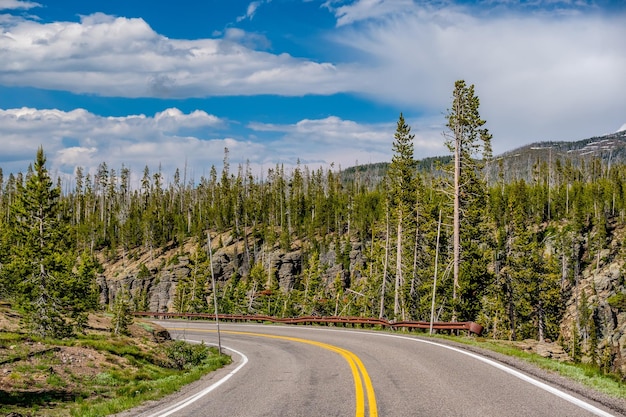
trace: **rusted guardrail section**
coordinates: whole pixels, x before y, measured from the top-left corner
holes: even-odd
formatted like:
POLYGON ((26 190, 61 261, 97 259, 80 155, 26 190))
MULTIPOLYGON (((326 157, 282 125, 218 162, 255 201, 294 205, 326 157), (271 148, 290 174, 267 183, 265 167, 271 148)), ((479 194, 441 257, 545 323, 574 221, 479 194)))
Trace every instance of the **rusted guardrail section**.
MULTIPOLYGON (((400 321, 396 322, 378 318, 356 317, 324 316, 306 316, 287 318, 280 318, 271 316, 261 315, 225 314, 218 314, 218 320, 236 322, 268 322, 288 324, 330 324, 355 327, 371 327, 376 326, 387 327, 393 329, 403 328, 410 329, 430 329, 430 322, 420 321, 400 321)), ((455 330, 466 331, 473 334, 480 335, 484 327, 474 322, 433 322, 433 329, 451 331, 455 330)), ((164 312, 134 312, 134 316, 139 316, 159 318, 183 318, 214 319, 216 315, 207 313, 186 313, 164 312)))

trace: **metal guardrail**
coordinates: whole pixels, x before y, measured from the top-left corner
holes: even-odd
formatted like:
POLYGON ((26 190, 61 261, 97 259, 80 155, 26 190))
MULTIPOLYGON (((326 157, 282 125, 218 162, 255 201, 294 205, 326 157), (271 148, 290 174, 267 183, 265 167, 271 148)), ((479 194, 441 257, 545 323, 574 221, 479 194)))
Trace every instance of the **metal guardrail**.
MULTIPOLYGON (((411 330, 414 329, 430 329, 430 322, 420 321, 389 321, 384 319, 361 317, 319 316, 306 316, 287 318, 280 318, 271 316, 261 315, 225 314, 218 314, 219 321, 244 322, 267 322, 287 324, 303 324, 307 325, 316 324, 330 325, 330 324, 354 327, 368 327, 379 326, 394 329, 403 328, 411 330)), ((474 322, 434 322, 432 328, 436 330, 443 330, 452 331, 456 330, 465 331, 472 334, 479 335, 483 332, 483 326, 474 322)), ((215 315, 208 313, 186 313, 164 312, 133 312, 134 316, 150 317, 168 319, 166 318, 215 319, 215 315)))

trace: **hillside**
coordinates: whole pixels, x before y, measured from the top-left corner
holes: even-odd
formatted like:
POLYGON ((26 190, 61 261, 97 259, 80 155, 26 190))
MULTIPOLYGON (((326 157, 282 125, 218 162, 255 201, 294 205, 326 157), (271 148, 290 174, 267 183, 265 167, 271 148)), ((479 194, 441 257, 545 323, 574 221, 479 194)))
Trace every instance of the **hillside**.
MULTIPOLYGON (((574 141, 545 141, 531 143, 496 156, 488 166, 488 178, 494 181, 501 177, 506 183, 518 179, 532 181, 541 164, 553 165, 557 160, 563 167, 566 160, 570 160, 573 166, 578 167, 589 163, 595 159, 600 160, 608 169, 612 165, 626 163, 626 129, 615 133, 574 141)), ((366 184, 376 184, 386 175, 389 163, 378 163, 347 168, 342 171, 342 180, 346 183, 352 182, 357 178, 366 180, 366 184)), ((450 155, 424 158, 418 162, 418 170, 423 173, 430 174, 435 174, 439 168, 452 160, 450 155)))
MULTIPOLYGON (((582 241, 583 263, 579 281, 562 281, 562 294, 567 294, 566 307, 560 326, 558 343, 570 353, 564 357, 587 361, 595 360, 608 370, 626 375, 626 300, 622 297, 626 290, 626 265, 625 250, 626 226, 614 223, 610 228, 610 240, 605 249, 590 259, 589 240, 582 241), (580 320, 582 298, 591 317, 591 321, 584 322, 580 320), (581 336, 583 341, 579 347, 576 343, 581 336)), ((181 288, 185 288, 188 298, 192 297, 189 290, 195 271, 202 267, 197 261, 198 251, 205 252, 208 247, 191 238, 178 248, 171 247, 160 251, 152 259, 149 252, 139 248, 132 260, 125 260, 120 256, 103 261, 104 272, 97 278, 101 289, 101 301, 104 305, 113 303, 117 293, 123 288, 129 289, 136 303, 142 295, 146 297, 144 309, 151 311, 194 311, 190 304, 181 303, 181 288)), ((214 271, 219 288, 220 312, 242 314, 261 312, 279 316, 290 316, 276 298, 276 309, 264 310, 264 304, 270 300, 271 292, 251 289, 236 296, 237 276, 246 277, 250 275, 243 250, 244 239, 234 239, 228 232, 214 240, 214 271)), ((345 293, 345 299, 341 302, 318 303, 308 314, 319 315, 346 315, 346 305, 358 301, 359 293, 366 290, 367 281, 360 272, 369 268, 367 260, 367 243, 352 239, 347 263, 337 258, 335 245, 332 241, 320 254, 321 280, 324 287, 332 288, 338 278, 344 287, 355 289, 345 293)), ((288 251, 277 246, 264 248, 254 255, 259 259, 267 259, 267 271, 272 271, 269 280, 287 292, 302 286, 309 256, 304 249, 308 242, 297 242, 288 251)), ((202 302, 199 310, 210 311, 206 301, 213 291, 205 276, 202 282, 198 281, 202 302)), ((538 353, 562 359, 562 352, 558 355, 544 345, 532 344, 538 353)), ((481 323, 495 337, 497 324, 483 318, 481 323)), ((545 251, 554 251, 557 241, 549 239, 545 251)), ((376 311, 371 309, 370 316, 376 316, 376 311)))
POLYGON ((535 154, 541 155, 543 159, 550 155, 563 157, 568 156, 575 158, 584 158, 595 157, 607 162, 611 160, 616 163, 623 163, 626 159, 626 129, 615 133, 585 139, 576 141, 564 141, 556 142, 550 141, 536 142, 505 153, 500 156, 502 158, 512 158, 521 156, 531 151, 542 151, 535 154))
POLYGON ((30 416, 106 415, 129 408, 143 401, 159 398, 227 363, 230 359, 225 356, 219 356, 207 347, 201 364, 189 361, 188 366, 179 366, 184 350, 180 348, 180 342, 171 341, 168 332, 156 324, 138 320, 130 327, 130 335, 113 337, 110 332, 111 318, 103 314, 90 314, 86 333, 73 339, 55 340, 34 338, 23 332, 22 317, 6 303, 0 302, 0 416, 30 416))
MULTIPOLYGON (((626 212, 626 164, 599 159, 559 160, 540 146, 528 147, 520 171, 534 180, 517 182, 514 168, 505 171, 503 159, 491 165, 501 171, 487 180, 469 165, 461 182, 460 251, 453 251, 452 204, 450 189, 425 175, 422 181, 415 181, 412 160, 386 174, 384 164, 341 172, 300 167, 291 172, 273 168, 260 180, 242 168, 232 172, 226 163, 220 175, 214 170, 198 184, 164 183, 162 173, 146 174, 140 190, 129 188, 128 171, 102 170, 95 176, 77 177, 76 188, 63 194, 48 175, 43 150, 38 150, 34 174, 9 178, 0 199, 0 296, 20 306, 30 322, 42 336, 79 325, 83 312, 124 304, 128 294, 136 311, 206 312, 213 292, 212 275, 217 279, 219 311, 228 314, 262 314, 283 317, 303 315, 381 317, 391 320, 430 320, 435 293, 435 321, 474 321, 484 326, 486 337, 516 341, 528 339, 559 341, 570 356, 626 375, 622 324, 624 317, 623 246, 626 212), (457 275, 452 276, 453 255, 461 254, 457 275), (40 265, 24 262, 24 253, 32 253, 40 265), (40 300, 36 312, 25 297, 40 300), (548 162, 527 156, 538 151, 548 162), (41 223, 41 207, 46 207, 46 221, 41 223), (432 279, 439 274, 435 290, 432 279)), ((621 140, 600 139, 569 147, 588 159, 590 149, 617 154, 621 140)), ((439 164, 438 159, 422 161, 422 169, 439 164)))
POLYGON ((626 163, 626 130, 615 133, 571 142, 553 142, 549 141, 532 143, 505 153, 494 158, 494 163, 490 165, 490 178, 497 178, 501 173, 505 183, 517 179, 523 179, 530 182, 538 170, 537 166, 544 164, 551 167, 558 160, 563 167, 566 160, 570 160, 573 166, 577 167, 590 163, 594 160, 600 160, 604 166, 610 169, 611 165, 626 163))

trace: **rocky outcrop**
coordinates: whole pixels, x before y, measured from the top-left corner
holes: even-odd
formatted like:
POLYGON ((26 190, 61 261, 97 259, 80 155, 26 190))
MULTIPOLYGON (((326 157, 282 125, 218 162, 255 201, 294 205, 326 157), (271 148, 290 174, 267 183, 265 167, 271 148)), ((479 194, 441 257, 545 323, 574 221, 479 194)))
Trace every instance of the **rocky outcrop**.
POLYGON ((624 240, 623 231, 618 230, 609 247, 601 251, 587 267, 583 270, 577 286, 572 288, 560 329, 563 344, 570 352, 574 352, 574 344, 579 340, 582 361, 589 362, 593 359, 602 366, 611 366, 611 371, 626 375, 626 306, 613 302, 626 294, 626 280, 625 276, 626 264, 622 244, 624 240), (584 308, 584 301, 585 297, 590 319, 587 323, 583 323, 584 313, 580 310, 584 308))
POLYGON ((553 359, 562 362, 571 362, 572 358, 568 355, 560 344, 547 341, 541 342, 532 339, 528 339, 520 342, 510 342, 515 346, 525 351, 535 353, 545 358, 553 359))
MULTIPOLYGON (((197 250, 206 251, 206 246, 200 246, 191 238, 183 247, 167 248, 156 254, 142 253, 133 255, 132 259, 120 258, 103 262, 104 272, 96 278, 101 290, 100 302, 104 305, 111 305, 121 290, 129 291, 132 301, 137 304, 141 297, 145 297, 148 310, 153 311, 173 311, 177 283, 191 276, 193 259, 197 250)), ((235 274, 246 276, 254 263, 259 262, 268 267, 281 288, 292 289, 302 273, 306 260, 302 248, 294 244, 289 252, 277 247, 245 251, 243 241, 235 241, 227 234, 214 241, 213 269, 217 282, 226 282, 235 274)), ((339 276, 344 286, 348 286, 351 280, 360 278, 358 271, 365 264, 361 242, 352 242, 351 246, 348 265, 338 261, 333 243, 319 256, 323 271, 322 278, 329 285, 339 276)), ((259 244, 248 243, 252 247, 264 247, 259 244)))

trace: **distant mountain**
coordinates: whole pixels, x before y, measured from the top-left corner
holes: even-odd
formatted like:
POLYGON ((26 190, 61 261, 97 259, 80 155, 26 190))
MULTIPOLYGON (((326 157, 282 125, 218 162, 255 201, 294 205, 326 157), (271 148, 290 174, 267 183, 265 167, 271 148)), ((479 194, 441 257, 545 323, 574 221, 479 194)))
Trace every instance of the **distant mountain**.
POLYGON ((594 159, 599 159, 606 165, 626 163, 626 129, 615 133, 572 142, 561 141, 557 142, 548 141, 533 143, 505 153, 494 158, 489 170, 490 178, 496 178, 501 171, 504 175, 504 181, 510 181, 516 179, 523 179, 528 181, 532 178, 533 168, 537 163, 541 164, 545 162, 551 166, 557 159, 563 162, 567 159, 571 160, 574 166, 579 166, 594 159))
MULTIPOLYGON (((571 160, 574 166, 579 166, 594 159, 601 159, 606 165, 617 164, 626 164, 626 124, 621 130, 615 133, 572 142, 564 141, 553 142, 555 141, 536 142, 496 156, 488 167, 489 172, 488 178, 495 181, 502 171, 505 182, 520 179, 531 181, 535 165, 546 163, 551 166, 558 158, 562 163, 567 159, 571 160)), ((388 161, 380 163, 361 165, 344 169, 341 173, 341 177, 344 183, 357 183, 362 186, 371 187, 379 183, 386 174, 389 165, 388 161)), ((453 156, 442 156, 425 158, 419 161, 418 168, 419 172, 437 173, 439 167, 450 162, 453 156)))

